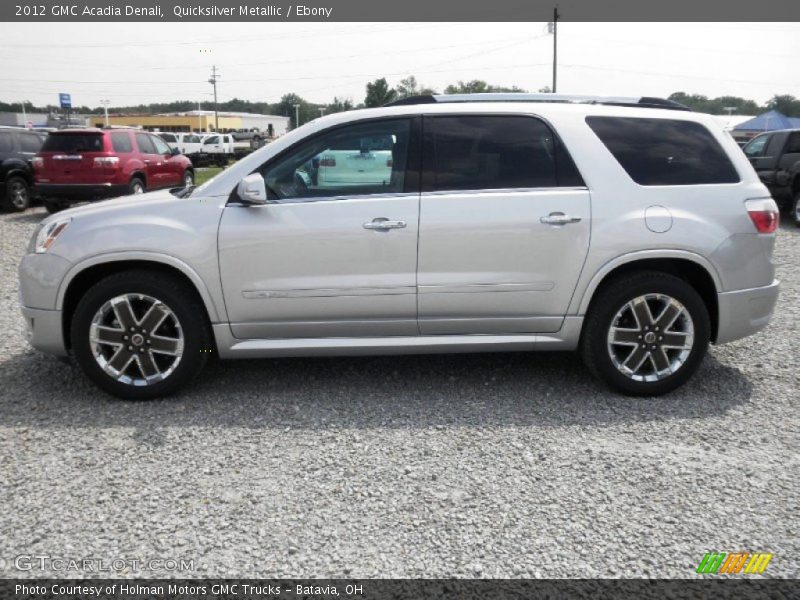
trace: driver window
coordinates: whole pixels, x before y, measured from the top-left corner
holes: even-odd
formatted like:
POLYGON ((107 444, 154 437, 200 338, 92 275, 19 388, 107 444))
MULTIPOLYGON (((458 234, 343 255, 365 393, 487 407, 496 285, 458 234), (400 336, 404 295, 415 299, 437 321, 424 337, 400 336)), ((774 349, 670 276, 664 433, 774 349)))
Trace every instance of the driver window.
POLYGON ((751 140, 744 148, 744 153, 749 157, 763 156, 769 136, 763 135, 751 140))
POLYGON ((356 124, 334 129, 302 144, 292 150, 285 156, 265 166, 261 171, 270 197, 274 200, 314 200, 327 197, 356 196, 385 193, 400 193, 404 191, 405 175, 409 144, 410 122, 407 118, 356 124))

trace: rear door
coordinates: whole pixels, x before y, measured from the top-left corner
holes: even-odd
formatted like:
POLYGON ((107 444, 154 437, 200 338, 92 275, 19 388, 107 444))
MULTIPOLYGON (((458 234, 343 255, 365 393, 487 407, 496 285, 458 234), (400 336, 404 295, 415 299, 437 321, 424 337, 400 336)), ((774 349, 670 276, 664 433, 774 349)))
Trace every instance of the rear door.
POLYGON ((533 116, 503 115, 455 115, 451 116, 427 116, 424 121, 423 188, 421 197, 418 281, 419 326, 421 334, 490 334, 552 332, 559 331, 588 250, 590 227, 590 195, 561 143, 545 123, 533 116))
POLYGON ((153 137, 149 134, 141 132, 136 132, 135 138, 138 149, 145 167, 148 189, 156 189, 165 186, 164 179, 163 156, 159 155, 153 142, 153 137))

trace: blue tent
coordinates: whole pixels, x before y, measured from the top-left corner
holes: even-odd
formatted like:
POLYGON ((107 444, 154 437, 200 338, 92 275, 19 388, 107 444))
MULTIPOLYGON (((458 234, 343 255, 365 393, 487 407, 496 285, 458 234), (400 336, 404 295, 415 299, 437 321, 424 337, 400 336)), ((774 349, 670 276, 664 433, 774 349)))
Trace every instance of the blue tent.
POLYGON ((797 128, 800 128, 800 118, 790 118, 775 110, 771 110, 745 122, 739 124, 734 127, 734 131, 740 131, 744 132, 748 131, 755 132, 797 128))

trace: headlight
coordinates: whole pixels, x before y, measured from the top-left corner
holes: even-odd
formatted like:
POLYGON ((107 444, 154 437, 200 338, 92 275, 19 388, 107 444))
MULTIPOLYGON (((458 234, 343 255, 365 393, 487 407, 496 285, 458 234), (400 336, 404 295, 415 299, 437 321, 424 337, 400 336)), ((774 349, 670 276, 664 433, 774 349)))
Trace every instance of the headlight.
POLYGON ((40 228, 36 234, 34 252, 37 253, 43 253, 47 252, 56 240, 68 226, 72 219, 68 217, 56 220, 40 228))

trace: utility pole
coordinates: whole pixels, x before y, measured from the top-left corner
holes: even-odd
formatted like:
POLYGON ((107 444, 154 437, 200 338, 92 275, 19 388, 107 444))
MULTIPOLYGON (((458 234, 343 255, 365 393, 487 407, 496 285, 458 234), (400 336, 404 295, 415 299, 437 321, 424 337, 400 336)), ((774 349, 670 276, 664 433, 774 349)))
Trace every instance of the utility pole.
POLYGON ((295 128, 299 127, 299 109, 300 105, 301 104, 297 103, 292 105, 294 106, 296 113, 295 128))
POLYGON ((218 116, 217 97, 217 87, 218 75, 217 70, 215 64, 212 67, 212 73, 211 78, 207 81, 212 84, 214 91, 214 103, 215 125, 215 129, 218 134, 219 130, 218 116))
POLYGON ((109 119, 108 110, 108 106, 110 102, 108 99, 102 99, 100 101, 104 108, 105 120, 105 125, 107 128, 110 126, 109 119))
POLYGON ((202 132, 203 130, 202 124, 201 103, 202 102, 198 101, 198 132, 202 132))
POLYGON ((321 117, 323 116, 325 111, 326 111, 326 107, 318 107, 319 112, 321 117))
POLYGON ((26 101, 24 100, 23 99, 22 104, 23 121, 25 125, 25 127, 27 127, 27 119, 25 107, 26 101))
POLYGON ((559 15, 557 7, 554 7, 553 12, 553 38, 554 42, 553 49, 553 65, 552 88, 552 93, 557 93, 557 26, 559 15))

